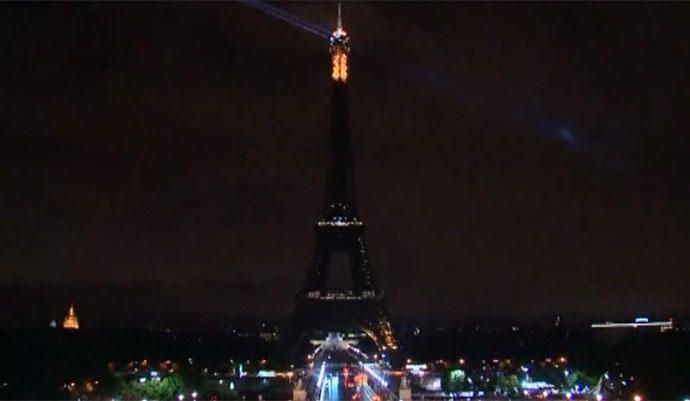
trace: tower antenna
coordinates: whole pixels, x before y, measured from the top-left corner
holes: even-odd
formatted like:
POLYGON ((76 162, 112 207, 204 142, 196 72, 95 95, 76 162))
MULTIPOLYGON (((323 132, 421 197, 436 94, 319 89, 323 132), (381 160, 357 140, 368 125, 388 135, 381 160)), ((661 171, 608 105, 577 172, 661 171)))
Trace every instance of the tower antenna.
POLYGON ((342 30, 342 13, 341 8, 342 5, 340 1, 338 3, 338 9, 337 26, 337 30, 340 31, 342 30))

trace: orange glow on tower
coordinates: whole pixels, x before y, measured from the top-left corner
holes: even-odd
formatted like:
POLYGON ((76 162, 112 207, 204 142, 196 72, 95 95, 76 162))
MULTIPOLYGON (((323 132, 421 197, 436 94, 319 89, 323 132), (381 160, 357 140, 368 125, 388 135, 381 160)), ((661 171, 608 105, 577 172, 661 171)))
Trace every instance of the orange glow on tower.
POLYGON ((349 47, 349 38, 346 31, 342 28, 341 5, 342 4, 338 3, 338 17, 336 30, 332 34, 330 38, 330 51, 332 58, 332 79, 337 82, 346 82, 348 77, 348 57, 350 48, 349 47))

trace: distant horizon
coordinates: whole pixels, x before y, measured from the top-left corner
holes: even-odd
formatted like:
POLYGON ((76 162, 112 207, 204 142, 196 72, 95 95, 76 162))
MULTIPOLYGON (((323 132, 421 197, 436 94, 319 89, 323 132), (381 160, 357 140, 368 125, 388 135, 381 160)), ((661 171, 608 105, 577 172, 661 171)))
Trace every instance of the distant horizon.
MULTIPOLYGON (((147 321, 140 321, 115 323, 103 320, 91 321, 84 318, 79 309, 79 305, 75 304, 80 323, 80 330, 150 330, 163 331, 167 330, 184 331, 222 331, 240 328, 257 328, 263 323, 274 325, 283 328, 290 325, 291 316, 273 316, 235 315, 220 319, 189 318, 185 319, 154 319, 147 321)), ((509 329, 513 326, 524 326, 528 328, 556 328, 555 322, 557 315, 527 316, 521 317, 476 315, 451 318, 422 316, 399 316, 392 314, 391 321, 397 327, 418 325, 422 327, 441 327, 452 328, 477 325, 492 329, 509 329)), ((690 312, 674 314, 628 314, 608 315, 560 314, 560 327, 569 329, 578 328, 588 328, 591 323, 616 322, 633 322, 635 318, 643 317, 658 321, 673 320, 678 328, 690 323, 690 312)), ((7 325, 6 320, 0 321, 0 330, 29 329, 56 329, 48 326, 53 318, 61 331, 64 315, 49 317, 45 322, 29 321, 7 325)))
MULTIPOLYGON (((183 283, 179 292, 163 291, 164 296, 160 296, 160 288, 157 282, 144 282, 139 285, 117 285, 113 283, 103 283, 103 287, 97 286, 84 294, 85 286, 94 285, 85 283, 81 286, 47 284, 43 282, 31 282, 23 281, 21 285, 15 286, 16 282, 6 281, 0 284, 0 292, 4 307, 0 309, 0 327, 9 320, 20 326, 40 328, 54 319, 59 323, 64 317, 70 304, 74 304, 83 327, 133 327, 160 326, 183 327, 187 324, 215 327, 242 320, 259 322, 263 320, 280 321, 289 319, 293 313, 294 301, 282 305, 283 313, 276 313, 274 305, 267 299, 262 308, 252 307, 244 313, 232 313, 224 309, 221 301, 214 309, 195 308, 192 304, 184 304, 188 298, 203 295, 203 283, 183 283), (130 298, 129 302, 137 301, 136 309, 123 309, 116 303, 104 313, 102 307, 92 307, 96 303, 119 298, 130 298), (169 299, 174 299, 174 307, 169 309, 169 299)), ((636 309, 591 312, 581 311, 554 311, 540 305, 538 310, 509 313, 487 308, 471 312, 458 313, 454 316, 434 310, 411 313, 400 313, 394 305, 389 307, 393 322, 469 322, 473 321, 496 322, 546 322, 560 315, 563 322, 589 322, 622 319, 633 319, 640 316, 661 319, 672 318, 680 320, 690 319, 690 310, 673 310, 669 308, 656 310, 640 308, 636 309)), ((214 282, 212 289, 218 292, 222 287, 222 282, 214 282)), ((212 299, 221 299, 229 294, 219 292, 212 299)))

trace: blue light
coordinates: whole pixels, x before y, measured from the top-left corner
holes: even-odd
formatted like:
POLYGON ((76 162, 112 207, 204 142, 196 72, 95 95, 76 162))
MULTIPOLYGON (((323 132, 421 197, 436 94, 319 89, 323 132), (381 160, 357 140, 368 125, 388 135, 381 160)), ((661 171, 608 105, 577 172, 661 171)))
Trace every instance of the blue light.
POLYGON ((242 4, 253 8, 266 14, 272 16, 288 23, 307 32, 311 33, 323 38, 329 38, 330 34, 329 30, 307 21, 299 17, 271 4, 261 1, 241 0, 242 4))
POLYGON ((574 144, 576 141, 576 137, 572 130, 565 128, 558 130, 558 134, 561 140, 562 140, 568 144, 574 144))

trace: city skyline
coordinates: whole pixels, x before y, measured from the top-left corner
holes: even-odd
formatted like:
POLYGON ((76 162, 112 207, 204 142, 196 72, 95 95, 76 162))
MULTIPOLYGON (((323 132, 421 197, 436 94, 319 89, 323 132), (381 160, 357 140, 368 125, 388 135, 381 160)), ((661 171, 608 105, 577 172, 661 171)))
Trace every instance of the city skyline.
MULTIPOLYGON (((678 10, 688 5, 664 6, 651 18, 640 4, 622 9, 606 5, 556 6, 449 4, 419 5, 347 4, 344 11, 360 52, 352 53, 351 121, 360 213, 367 218, 371 257, 393 316, 459 319, 476 316, 529 318, 550 315, 682 314, 690 311, 684 287, 690 278, 687 223, 687 121, 682 113, 689 96, 682 88, 682 65, 689 55, 678 10), (553 55, 534 62, 535 54, 553 55)), ((75 302, 83 326, 195 319, 218 322, 249 313, 261 317, 287 317, 310 262, 313 237, 312 225, 322 200, 329 113, 329 58, 321 38, 243 4, 126 6, 110 4, 77 4, 62 6, 16 5, 2 7, 8 59, 2 78, 9 94, 3 108, 4 134, 0 140, 1 182, 6 189, 0 264, 0 319, 31 325, 61 317, 68 303, 75 302)), ((278 4, 277 7, 318 25, 333 26, 331 4, 278 4)))

